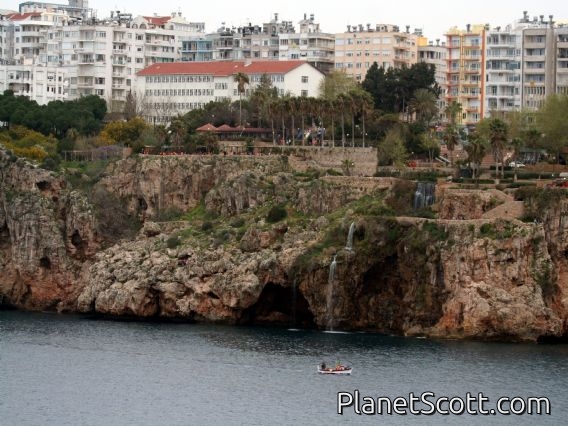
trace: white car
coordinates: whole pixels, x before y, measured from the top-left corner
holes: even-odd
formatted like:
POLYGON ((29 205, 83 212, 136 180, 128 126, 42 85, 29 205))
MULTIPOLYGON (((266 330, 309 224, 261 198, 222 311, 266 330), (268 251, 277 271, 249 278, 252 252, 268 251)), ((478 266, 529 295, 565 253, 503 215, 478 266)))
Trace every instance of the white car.
POLYGON ((525 164, 521 162, 518 162, 512 161, 509 163, 509 167, 516 168, 520 168, 525 167, 525 164))

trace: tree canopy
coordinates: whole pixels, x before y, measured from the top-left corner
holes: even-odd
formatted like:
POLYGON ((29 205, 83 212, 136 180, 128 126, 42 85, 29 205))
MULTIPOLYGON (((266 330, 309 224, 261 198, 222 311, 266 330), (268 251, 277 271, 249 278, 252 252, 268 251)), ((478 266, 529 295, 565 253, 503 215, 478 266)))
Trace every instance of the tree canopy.
POLYGON ((410 67, 394 68, 385 69, 374 62, 367 72, 365 79, 362 84, 363 89, 370 93, 373 99, 375 108, 386 113, 393 113, 406 112, 415 94, 418 89, 428 89, 437 99, 440 93, 440 89, 435 80, 435 68, 432 64, 420 63, 414 64, 410 67))

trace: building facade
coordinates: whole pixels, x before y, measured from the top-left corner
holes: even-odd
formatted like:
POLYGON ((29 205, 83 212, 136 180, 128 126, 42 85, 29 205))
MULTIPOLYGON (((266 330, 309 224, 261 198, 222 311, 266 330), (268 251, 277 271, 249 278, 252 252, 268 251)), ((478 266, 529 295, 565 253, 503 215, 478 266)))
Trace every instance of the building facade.
POLYGON ((63 101, 68 100, 69 81, 66 69, 58 67, 46 67, 39 65, 4 65, 0 64, 0 94, 7 90, 12 90, 15 96, 24 96, 36 101, 39 104, 46 104, 52 101, 63 101))
POLYGON ((405 66, 410 66, 417 63, 418 39, 421 35, 419 31, 410 34, 408 26, 405 32, 401 32, 398 26, 377 24, 373 29, 370 24, 365 27, 363 25, 355 26, 349 25, 347 32, 335 34, 335 69, 343 71, 359 82, 364 80, 368 70, 374 62, 386 69, 393 67, 398 68, 405 66))
POLYGON ((294 60, 306 61, 324 73, 331 71, 334 65, 334 35, 321 31, 320 26, 316 21, 313 14, 308 17, 304 13, 304 18, 299 21, 299 33, 291 21, 279 20, 278 14, 274 14, 274 19, 261 25, 248 24, 237 28, 222 26, 216 32, 197 37, 187 38, 182 42, 182 61, 210 61, 233 60, 247 60, 254 61, 281 60, 285 61, 294 60))
POLYGON ((468 24, 465 30, 460 30, 454 27, 446 34, 447 60, 448 64, 447 71, 447 91, 445 99, 447 106, 454 102, 461 104, 462 112, 457 123, 467 126, 474 126, 484 115, 485 69, 485 40, 486 27, 482 25, 472 26, 468 24))
MULTIPOLYGON (((43 91, 43 87, 35 88, 33 75, 40 66, 50 70, 58 69, 57 77, 64 75, 63 98, 71 100, 87 95, 96 95, 106 99, 109 111, 122 112, 128 93, 134 89, 133 82, 135 73, 154 63, 178 61, 181 54, 182 38, 204 32, 204 24, 189 22, 178 13, 173 13, 169 16, 134 17, 130 14, 115 11, 108 19, 98 20, 93 18, 85 19, 69 16, 66 10, 53 9, 39 10, 39 5, 34 5, 34 12, 8 14, 0 22, 0 63, 15 68, 6 70, 4 75, 27 75, 31 86, 15 85, 15 80, 0 81, 0 87, 14 87, 16 91, 42 104, 52 96, 39 96, 43 91)), ((59 95, 59 86, 54 94, 59 95)))
POLYGON ((211 62, 182 62, 155 64, 137 73, 136 86, 141 99, 144 99, 144 119, 151 124, 168 124, 175 116, 186 113, 191 110, 201 108, 209 102, 226 100, 237 101, 239 97, 235 75, 239 73, 247 74, 250 82, 246 89, 245 97, 249 95, 260 82, 263 75, 268 75, 280 95, 289 94, 293 96, 318 96, 319 86, 324 77, 323 73, 304 61, 213 61, 211 62))
POLYGON ((437 105, 440 116, 440 120, 443 118, 442 115, 446 107, 447 81, 447 52, 446 43, 437 39, 435 44, 424 39, 419 41, 420 45, 418 47, 418 62, 422 62, 436 66, 435 67, 435 80, 440 89, 440 94, 437 101, 437 105))

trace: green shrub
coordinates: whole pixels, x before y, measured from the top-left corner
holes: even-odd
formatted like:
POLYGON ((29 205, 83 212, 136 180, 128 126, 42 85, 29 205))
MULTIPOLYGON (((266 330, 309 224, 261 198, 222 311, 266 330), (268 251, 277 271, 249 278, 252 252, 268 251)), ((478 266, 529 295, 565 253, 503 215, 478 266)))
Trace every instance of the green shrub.
POLYGON ((213 229, 213 223, 209 221, 204 221, 201 226, 201 230, 205 232, 209 231, 213 229))
POLYGON ((169 249, 173 249, 177 247, 181 244, 181 238, 177 235, 172 235, 167 239, 166 244, 169 249))
POLYGON ((237 218, 231 222, 230 226, 234 228, 239 228, 243 226, 244 226, 245 222, 246 221, 242 218, 237 218))
POLYGON ((275 223, 280 221, 287 217, 287 211, 284 206, 279 205, 277 206, 273 206, 268 213, 266 217, 267 222, 271 223, 275 223))

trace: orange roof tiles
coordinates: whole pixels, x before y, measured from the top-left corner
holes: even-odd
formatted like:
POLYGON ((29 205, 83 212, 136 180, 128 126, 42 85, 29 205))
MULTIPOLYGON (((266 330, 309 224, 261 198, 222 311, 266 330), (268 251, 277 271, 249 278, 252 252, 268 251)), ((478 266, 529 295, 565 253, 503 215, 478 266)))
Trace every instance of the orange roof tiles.
POLYGON ((161 26, 165 24, 170 21, 171 17, 167 16, 161 17, 153 17, 143 16, 144 19, 151 24, 159 26, 161 26))
POLYGON ((17 21, 24 20, 30 17, 37 17, 41 16, 41 12, 29 12, 25 13, 21 13, 23 14, 18 13, 14 13, 6 15, 9 19, 13 21, 17 21))
POLYGON ((279 74, 286 73, 306 63, 305 61, 257 61, 247 64, 242 61, 213 61, 209 62, 188 62, 156 63, 138 72, 139 76, 185 74, 192 75, 194 74, 222 76, 228 76, 236 74, 240 72, 248 74, 279 74))

